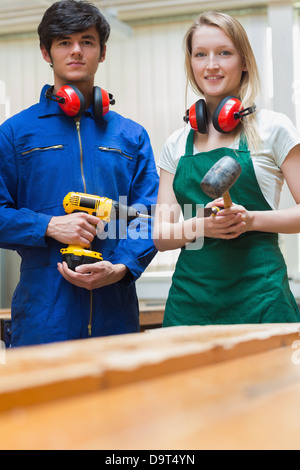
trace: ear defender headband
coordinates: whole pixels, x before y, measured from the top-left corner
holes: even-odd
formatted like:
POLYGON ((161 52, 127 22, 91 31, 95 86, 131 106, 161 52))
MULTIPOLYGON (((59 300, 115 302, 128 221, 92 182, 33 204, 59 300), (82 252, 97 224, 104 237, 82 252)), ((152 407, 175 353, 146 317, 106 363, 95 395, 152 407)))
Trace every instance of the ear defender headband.
MULTIPOLYGON (((232 132, 240 122, 242 118, 255 112, 257 107, 254 105, 245 109, 244 109, 240 100, 232 95, 222 100, 217 107, 213 115, 212 121, 215 128, 218 132, 225 134, 232 132)), ((208 118, 205 100, 200 99, 188 110, 183 118, 185 122, 189 122, 193 130, 203 134, 206 134, 208 130, 208 118)))
MULTIPOLYGON (((70 84, 66 84, 59 89, 55 95, 53 92, 53 87, 47 90, 45 95, 47 99, 57 102, 66 115, 76 118, 81 116, 84 112, 86 108, 85 98, 79 89, 75 86, 70 84)), ((105 114, 107 114, 109 110, 109 106, 115 104, 115 101, 112 95, 101 88, 98 87, 94 87, 93 92, 93 109, 96 120, 101 120, 105 114)))

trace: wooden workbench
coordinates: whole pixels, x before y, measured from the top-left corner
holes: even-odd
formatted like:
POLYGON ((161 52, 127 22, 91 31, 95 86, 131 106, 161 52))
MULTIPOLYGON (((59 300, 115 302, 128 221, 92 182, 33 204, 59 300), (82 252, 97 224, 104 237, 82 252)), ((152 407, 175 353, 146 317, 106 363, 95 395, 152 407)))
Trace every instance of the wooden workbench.
POLYGON ((11 317, 11 313, 10 309, 0 309, 0 319, 10 319, 11 317))
POLYGON ((298 353, 300 324, 207 327, 181 327, 153 330, 140 334, 92 339, 10 350, 6 353, 6 364, 0 366, 0 449, 107 449, 118 450, 161 449, 300 449, 300 357, 298 353))

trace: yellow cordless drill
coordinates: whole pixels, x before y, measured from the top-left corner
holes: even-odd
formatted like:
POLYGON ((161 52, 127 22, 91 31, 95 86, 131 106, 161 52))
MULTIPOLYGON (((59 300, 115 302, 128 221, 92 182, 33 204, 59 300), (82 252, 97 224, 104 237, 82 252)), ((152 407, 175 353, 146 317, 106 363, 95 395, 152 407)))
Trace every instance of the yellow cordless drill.
MULTIPOLYGON (((150 218, 152 217, 146 214, 142 214, 134 208, 130 206, 126 206, 106 197, 101 197, 96 195, 92 195, 76 192, 70 192, 65 197, 63 201, 63 205, 66 213, 84 212, 97 217, 107 223, 113 218, 116 219, 123 218, 129 221, 133 220, 139 217, 150 218)), ((75 270, 76 267, 83 264, 89 264, 104 260, 103 259, 102 254, 83 247, 80 245, 69 245, 68 247, 60 250, 63 256, 63 260, 68 264, 69 269, 75 270)))

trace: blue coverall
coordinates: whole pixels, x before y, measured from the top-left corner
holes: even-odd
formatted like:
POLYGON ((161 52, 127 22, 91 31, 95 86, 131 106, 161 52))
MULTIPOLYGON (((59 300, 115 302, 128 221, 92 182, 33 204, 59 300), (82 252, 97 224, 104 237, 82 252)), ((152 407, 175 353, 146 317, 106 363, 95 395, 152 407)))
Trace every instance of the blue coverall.
POLYGON ((20 280, 12 298, 12 346, 30 345, 81 338, 139 331, 139 318, 138 303, 134 281, 140 276, 156 253, 151 236, 151 225, 138 219, 123 227, 121 221, 113 231, 117 236, 95 237, 92 249, 101 253, 104 259, 114 264, 122 263, 130 270, 125 278, 118 283, 90 291, 75 286, 65 280, 57 270, 57 263, 62 261, 61 248, 67 246, 44 236, 51 217, 65 215, 62 202, 68 192, 75 191, 109 197, 118 201, 120 197, 127 197, 127 203, 136 207, 141 204, 151 211, 156 202, 158 186, 158 175, 148 134, 142 126, 111 111, 100 121, 95 120, 92 107, 84 113, 79 123, 65 114, 56 102, 45 99, 46 85, 42 91, 39 103, 7 120, 0 128, 0 247, 17 251, 22 258, 20 280))

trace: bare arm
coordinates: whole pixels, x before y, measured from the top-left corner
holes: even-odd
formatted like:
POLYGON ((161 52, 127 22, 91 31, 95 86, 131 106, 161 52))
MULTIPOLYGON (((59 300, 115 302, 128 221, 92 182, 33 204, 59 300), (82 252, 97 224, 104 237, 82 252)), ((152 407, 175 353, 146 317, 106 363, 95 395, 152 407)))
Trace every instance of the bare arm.
POLYGON ((164 170, 161 170, 160 177, 160 181, 155 216, 153 237, 155 246, 159 251, 172 250, 182 247, 189 240, 184 240, 183 227, 183 223, 179 222, 181 211, 181 209, 176 199, 173 189, 173 183, 174 175, 164 170))
POLYGON ((297 145, 290 151, 281 168, 291 193, 296 203, 294 207, 280 210, 262 211, 248 211, 241 206, 234 206, 230 209, 221 212, 220 214, 237 213, 239 210, 243 217, 245 225, 241 231, 261 231, 273 233, 283 233, 287 234, 300 233, 300 149, 300 145, 297 145))
POLYGON ((154 233, 153 237, 156 248, 160 251, 171 250, 183 247, 188 243, 203 235, 215 238, 231 239, 239 236, 241 232, 241 228, 244 223, 240 213, 233 213, 223 216, 210 217, 203 220, 197 216, 184 221, 180 221, 181 210, 173 190, 173 185, 174 175, 164 170, 161 170, 160 181, 156 212, 154 226, 154 233))

